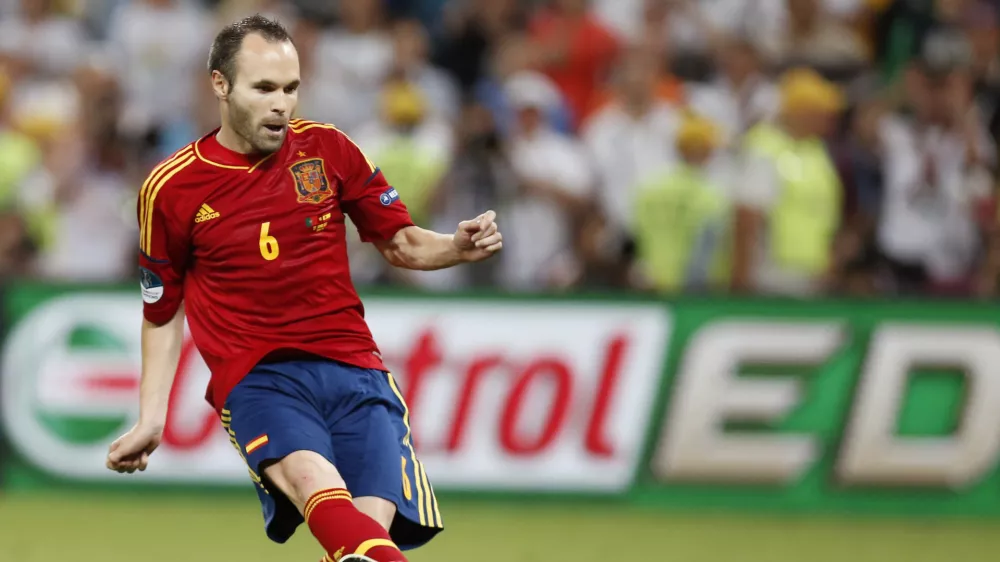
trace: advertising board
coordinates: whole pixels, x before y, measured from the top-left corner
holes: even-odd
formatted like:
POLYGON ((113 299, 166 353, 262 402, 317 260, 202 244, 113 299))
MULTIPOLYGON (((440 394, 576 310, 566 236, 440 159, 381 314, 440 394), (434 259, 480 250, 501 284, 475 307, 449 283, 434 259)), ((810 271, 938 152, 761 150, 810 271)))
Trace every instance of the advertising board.
MULTIPOLYGON (((1000 309, 975 303, 798 301, 743 299, 658 300, 367 295, 366 317, 411 409, 416 446, 437 491, 518 493, 611 494, 634 502, 681 508, 723 508, 921 514, 1000 515, 1000 309)), ((63 482, 108 484, 126 481, 103 468, 107 444, 137 419, 140 300, 132 290, 27 286, 8 291, 4 300, 6 328, 0 367, 0 421, 16 460, 7 468, 63 482)), ((247 484, 246 470, 202 396, 209 374, 191 340, 185 342, 163 443, 148 471, 132 481, 155 487, 168 484, 223 486, 247 484)))
POLYGON ((665 394, 650 449, 650 472, 637 498, 678 506, 745 506, 786 509, 999 514, 1000 401, 1000 316, 996 307, 972 303, 721 301, 704 300, 674 305, 675 329, 664 377, 665 394))

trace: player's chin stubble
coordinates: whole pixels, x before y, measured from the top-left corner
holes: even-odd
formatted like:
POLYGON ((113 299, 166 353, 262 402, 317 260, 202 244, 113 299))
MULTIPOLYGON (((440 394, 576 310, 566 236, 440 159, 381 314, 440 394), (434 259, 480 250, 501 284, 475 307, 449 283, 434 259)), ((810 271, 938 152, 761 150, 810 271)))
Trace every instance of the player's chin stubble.
POLYGON ((256 153, 270 154, 277 151, 281 146, 284 140, 284 134, 279 140, 272 140, 268 138, 261 132, 263 128, 256 123, 251 111, 233 102, 230 106, 230 121, 235 132, 248 143, 252 151, 256 153))

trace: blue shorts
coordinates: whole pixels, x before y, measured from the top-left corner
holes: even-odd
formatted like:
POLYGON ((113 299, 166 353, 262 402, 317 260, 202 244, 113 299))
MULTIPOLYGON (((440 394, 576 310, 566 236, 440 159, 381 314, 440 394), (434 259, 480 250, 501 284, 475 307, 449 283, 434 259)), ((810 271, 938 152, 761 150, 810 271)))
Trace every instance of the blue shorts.
POLYGON ((375 496, 393 502, 398 510, 390 529, 390 537, 403 550, 419 547, 435 536, 443 527, 438 505, 428 478, 412 447, 407 408, 392 376, 384 371, 361 368, 323 359, 260 364, 230 392, 222 413, 222 422, 232 442, 246 462, 262 506, 267 536, 275 542, 285 543, 305 520, 288 498, 262 478, 262 468, 296 451, 305 450, 319 453, 337 468, 353 497, 375 496))

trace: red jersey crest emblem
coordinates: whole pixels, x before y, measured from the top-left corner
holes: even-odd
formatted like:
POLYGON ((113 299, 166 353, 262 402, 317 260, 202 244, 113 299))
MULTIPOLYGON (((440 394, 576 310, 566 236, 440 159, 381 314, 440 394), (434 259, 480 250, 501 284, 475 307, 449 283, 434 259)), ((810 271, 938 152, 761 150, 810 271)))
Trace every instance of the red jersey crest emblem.
POLYGON ((331 187, 325 172, 324 163, 321 158, 312 158, 294 163, 289 168, 295 182, 295 186, 298 196, 297 203, 319 204, 335 194, 331 187))

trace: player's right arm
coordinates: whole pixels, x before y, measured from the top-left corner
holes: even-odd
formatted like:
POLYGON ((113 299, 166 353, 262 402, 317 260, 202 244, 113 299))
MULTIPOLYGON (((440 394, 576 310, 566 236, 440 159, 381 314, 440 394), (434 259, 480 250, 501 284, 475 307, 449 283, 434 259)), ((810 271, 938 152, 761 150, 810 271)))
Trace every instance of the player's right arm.
POLYGON ((183 172, 195 159, 189 150, 183 150, 153 170, 140 191, 137 207, 140 236, 140 252, 139 259, 144 318, 141 330, 141 351, 142 355, 139 420, 133 428, 111 445, 107 461, 108 468, 120 472, 132 472, 145 469, 150 455, 159 444, 165 424, 170 393, 177 369, 184 334, 183 285, 190 252, 190 230, 183 225, 188 221, 177 220, 178 184, 183 182, 183 172))

